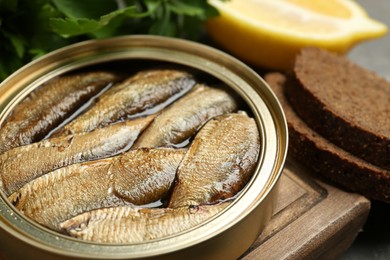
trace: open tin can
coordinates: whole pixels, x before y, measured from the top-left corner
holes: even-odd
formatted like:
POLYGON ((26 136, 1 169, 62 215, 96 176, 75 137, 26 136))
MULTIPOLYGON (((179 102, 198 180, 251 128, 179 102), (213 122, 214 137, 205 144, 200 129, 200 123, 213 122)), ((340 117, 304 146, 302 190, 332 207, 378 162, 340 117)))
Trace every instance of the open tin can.
POLYGON ((255 171, 249 182, 237 196, 232 204, 219 214, 192 229, 161 239, 135 244, 109 244, 86 242, 72 238, 50 230, 32 221, 17 210, 8 200, 5 194, 1 191, 0 206, 0 254, 10 258, 29 257, 42 257, 53 259, 73 258, 80 259, 121 259, 144 258, 173 259, 236 259, 245 252, 261 233, 272 215, 276 201, 278 180, 282 172, 287 152, 288 140, 287 127, 283 112, 275 96, 263 80, 251 69, 236 59, 215 49, 198 43, 177 39, 153 36, 126 36, 111 39, 87 41, 69 46, 53 52, 21 68, 2 83, 0 89, 0 122, 3 122, 14 106, 34 89, 53 78, 66 73, 92 66, 103 66, 107 64, 120 67, 124 64, 143 64, 166 63, 183 66, 202 72, 223 82, 244 100, 259 128, 261 143, 261 150, 255 171))

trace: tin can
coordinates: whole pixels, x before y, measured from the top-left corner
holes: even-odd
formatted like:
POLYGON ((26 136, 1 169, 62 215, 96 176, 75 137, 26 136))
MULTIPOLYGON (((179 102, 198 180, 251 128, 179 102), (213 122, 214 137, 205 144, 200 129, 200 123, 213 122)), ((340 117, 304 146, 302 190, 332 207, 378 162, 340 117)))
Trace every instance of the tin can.
POLYGON ((19 212, 8 200, 4 193, 1 193, 0 204, 0 253, 11 259, 30 256, 57 259, 75 258, 80 259, 122 259, 145 258, 172 259, 236 259, 245 252, 261 233, 272 215, 277 195, 277 184, 285 163, 288 144, 287 124, 279 102, 262 78, 247 66, 229 55, 206 45, 184 40, 163 37, 137 35, 139 36, 126 36, 102 40, 92 40, 72 45, 53 52, 25 66, 13 74, 2 83, 0 89, 0 122, 3 122, 14 106, 34 89, 50 79, 63 74, 90 66, 128 62, 132 64, 150 64, 164 62, 188 67, 205 73, 223 82, 241 97, 251 111, 260 131, 261 151, 256 169, 250 181, 229 207, 220 214, 195 228, 166 238, 138 244, 103 244, 80 241, 47 229, 32 221, 19 212))

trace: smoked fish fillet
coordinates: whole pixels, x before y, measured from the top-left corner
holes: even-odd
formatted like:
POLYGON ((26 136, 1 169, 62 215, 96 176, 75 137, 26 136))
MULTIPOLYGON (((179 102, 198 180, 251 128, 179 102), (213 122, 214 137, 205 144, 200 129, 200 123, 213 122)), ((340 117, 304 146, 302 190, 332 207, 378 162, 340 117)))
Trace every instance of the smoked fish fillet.
POLYGON ((93 160, 112 156, 129 149, 140 133, 153 119, 154 115, 146 117, 130 120, 111 125, 88 133, 82 133, 66 136, 54 137, 35 143, 23 146, 17 147, 0 154, 0 184, 7 195, 11 194, 33 179, 59 168, 75 163, 93 160))
POLYGON ((207 122, 195 137, 177 172, 177 176, 168 207, 173 208, 214 203, 230 198, 242 189, 250 178, 255 168, 260 150, 260 140, 258 128, 253 118, 248 117, 245 113, 233 113, 216 117, 207 122))
POLYGON ((114 86, 100 96, 97 102, 88 109, 82 114, 66 125, 55 135, 71 134, 83 132, 88 132, 96 128, 101 127, 120 120, 125 119, 132 115, 143 112, 148 109, 152 108, 191 89, 195 83, 192 75, 186 72, 178 70, 167 70, 150 70, 142 71, 130 77, 121 83, 114 86))
POLYGON ((145 131, 140 136, 135 143, 133 147, 171 147, 180 144, 194 135, 204 123, 213 117, 226 113, 235 112, 238 108, 238 103, 232 94, 222 88, 211 87, 201 84, 197 84, 189 93, 162 111, 145 131))
POLYGON ((114 82, 120 80, 120 77, 115 74, 108 72, 89 72, 63 76, 54 79, 39 87, 31 93, 15 107, 0 128, 0 153, 15 147, 32 143, 41 140, 68 117, 75 112, 88 100, 105 88, 114 82))
POLYGON ((100 209, 84 213, 61 223, 60 224, 62 231, 73 237, 89 241, 104 243, 138 243, 166 237, 189 229, 207 220, 221 212, 231 203, 225 202, 220 204, 212 205, 182 207, 177 209, 163 208, 135 208, 124 206, 100 209))
POLYGON ((119 156, 67 166, 46 174, 26 184, 18 191, 10 195, 9 199, 17 209, 28 217, 45 226, 58 231, 60 223, 77 215, 95 209, 124 205, 141 205, 154 202, 167 195, 174 179, 177 168, 185 153, 186 149, 172 149, 168 148, 150 149, 145 148, 130 151, 119 156), (118 196, 115 190, 120 182, 124 183, 119 185, 120 189, 133 190, 138 189, 147 192, 137 193, 129 193, 129 197, 124 191, 118 196), (135 179, 130 183, 127 179, 135 179), (116 167, 117 162, 121 166, 116 167), (132 187, 134 183, 138 187, 132 187))

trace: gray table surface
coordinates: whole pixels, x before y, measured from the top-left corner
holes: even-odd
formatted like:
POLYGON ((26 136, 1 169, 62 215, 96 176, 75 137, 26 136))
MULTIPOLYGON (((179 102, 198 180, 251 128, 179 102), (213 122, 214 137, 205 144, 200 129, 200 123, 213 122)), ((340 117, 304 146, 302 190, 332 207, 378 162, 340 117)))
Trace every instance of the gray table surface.
MULTIPOLYGON (((359 235, 350 248, 341 258, 343 260, 355 260, 366 259, 375 260, 390 259, 390 204, 382 203, 373 201, 370 213, 367 221, 359 235)), ((349 53, 349 57, 357 63, 364 67, 376 72, 390 81, 390 31, 388 35, 382 38, 362 43, 357 46, 349 53)), ((371 17, 384 23, 390 28, 390 0, 357 0, 366 10, 371 17)))

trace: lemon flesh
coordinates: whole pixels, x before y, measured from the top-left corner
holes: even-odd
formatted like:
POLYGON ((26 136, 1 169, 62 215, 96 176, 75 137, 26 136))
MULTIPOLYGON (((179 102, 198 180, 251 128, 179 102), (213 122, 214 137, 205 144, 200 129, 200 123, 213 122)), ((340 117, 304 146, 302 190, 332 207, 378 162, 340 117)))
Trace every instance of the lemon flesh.
POLYGON ((208 2, 218 9, 220 16, 210 19, 206 24, 206 28, 211 38, 219 45, 226 50, 244 61, 257 66, 270 69, 285 70, 290 68, 295 56, 301 48, 308 46, 315 46, 339 53, 345 53, 359 42, 380 37, 387 33, 387 27, 383 24, 368 17, 367 13, 355 2, 347 0, 232 0, 224 2, 217 0, 212 0, 208 2))

